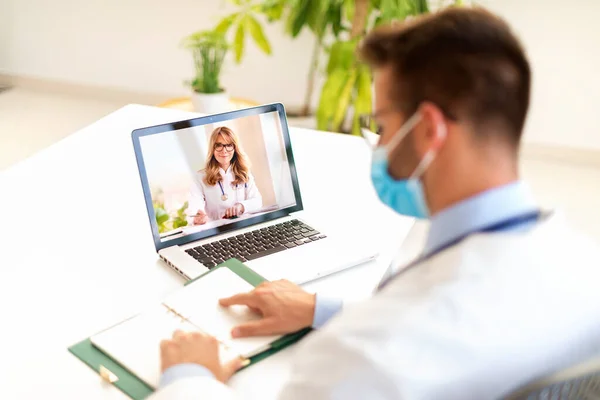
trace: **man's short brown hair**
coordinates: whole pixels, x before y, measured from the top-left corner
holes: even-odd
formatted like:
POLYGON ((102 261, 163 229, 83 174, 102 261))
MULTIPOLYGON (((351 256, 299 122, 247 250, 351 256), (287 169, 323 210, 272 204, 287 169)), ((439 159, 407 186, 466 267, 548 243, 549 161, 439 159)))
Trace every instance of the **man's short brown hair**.
POLYGON ((439 106, 448 118, 471 123, 479 138, 499 134, 516 146, 520 140, 529 104, 531 72, 529 64, 521 45, 504 21, 483 9, 454 7, 406 22, 398 27, 388 27, 376 30, 367 36, 360 49, 361 57, 375 68, 392 67, 396 83, 389 94, 401 110, 408 114, 414 113, 422 101, 430 101, 439 106))

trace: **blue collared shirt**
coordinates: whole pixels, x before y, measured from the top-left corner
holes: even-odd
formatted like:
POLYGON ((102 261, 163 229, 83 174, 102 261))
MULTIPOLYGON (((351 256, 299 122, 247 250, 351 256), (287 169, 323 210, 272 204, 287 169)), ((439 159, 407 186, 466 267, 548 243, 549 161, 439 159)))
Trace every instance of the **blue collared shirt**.
MULTIPOLYGON (((538 207, 529 188, 524 182, 517 181, 499 187, 488 190, 458 203, 441 211, 431 218, 430 228, 423 253, 423 255, 427 255, 470 233, 479 231, 489 226, 528 212, 536 211, 538 207)), ((519 225, 514 229, 525 229, 532 223, 519 225)))
MULTIPOLYGON (((524 182, 516 181, 511 183, 486 191, 458 203, 440 212, 431 218, 431 224, 422 256, 432 253, 459 238, 510 218, 537 210, 537 205, 529 188, 524 182)), ((342 300, 317 295, 313 323, 313 328, 319 328, 342 309, 342 300)), ((160 386, 163 387, 180 378, 195 376, 214 376, 206 368, 193 364, 182 364, 167 369, 161 377, 160 386)), ((519 225, 513 229, 525 229, 535 222, 519 225)))

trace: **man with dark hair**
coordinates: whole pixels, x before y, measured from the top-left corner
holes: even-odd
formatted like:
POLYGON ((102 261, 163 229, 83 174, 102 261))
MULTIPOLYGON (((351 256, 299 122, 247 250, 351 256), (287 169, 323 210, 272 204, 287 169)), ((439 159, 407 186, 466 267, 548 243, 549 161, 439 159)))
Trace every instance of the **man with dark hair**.
MULTIPOLYGON (((600 255, 597 245, 573 230, 557 213, 541 211, 518 173, 518 150, 528 108, 531 76, 529 64, 521 46, 504 22, 484 10, 453 8, 370 34, 360 48, 363 59, 374 68, 375 111, 364 120, 365 131, 376 126, 380 137, 373 153, 371 177, 381 201, 402 215, 432 220, 424 251, 416 261, 400 269, 390 268, 371 300, 343 309, 340 301, 308 293, 286 281, 265 284, 252 291, 221 300, 223 306, 242 304, 260 311, 263 319, 233 329, 233 337, 293 332, 308 326, 320 328, 298 345, 291 380, 282 391, 281 399, 484 399, 501 397, 524 383, 580 361, 600 351, 600 291, 597 286, 600 255)), ((204 335, 175 332, 173 340, 162 343, 163 382, 155 398, 229 398, 233 393, 224 384, 241 364, 220 365, 214 339, 204 335)), ((378 137, 366 131, 366 138, 378 137)))

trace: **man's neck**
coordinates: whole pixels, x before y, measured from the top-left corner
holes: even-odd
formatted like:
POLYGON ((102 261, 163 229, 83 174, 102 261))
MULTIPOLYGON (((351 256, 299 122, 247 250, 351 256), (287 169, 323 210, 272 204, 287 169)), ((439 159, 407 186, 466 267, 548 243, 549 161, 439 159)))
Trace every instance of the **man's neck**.
POLYGON ((504 177, 475 183, 471 182, 468 184, 455 187, 451 192, 447 192, 440 196, 436 196, 431 200, 430 209, 431 214, 433 215, 459 202, 475 196, 486 191, 514 182, 518 180, 518 176, 504 177))
POLYGON ((517 181, 519 177, 516 164, 505 160, 501 162, 478 163, 473 165, 468 165, 462 164, 462 168, 452 171, 446 171, 442 179, 437 182, 427 182, 432 184, 427 187, 436 189, 430 193, 426 193, 430 212, 433 215, 461 201, 472 197, 491 189, 496 188, 517 181))
POLYGON ((508 143, 499 136, 494 140, 494 132, 490 132, 492 139, 486 140, 475 140, 472 133, 456 131, 454 135, 450 135, 444 146, 423 177, 423 182, 426 189, 426 195, 430 213, 432 216, 462 201, 492 189, 514 182, 519 179, 518 166, 518 150, 512 143, 508 143))

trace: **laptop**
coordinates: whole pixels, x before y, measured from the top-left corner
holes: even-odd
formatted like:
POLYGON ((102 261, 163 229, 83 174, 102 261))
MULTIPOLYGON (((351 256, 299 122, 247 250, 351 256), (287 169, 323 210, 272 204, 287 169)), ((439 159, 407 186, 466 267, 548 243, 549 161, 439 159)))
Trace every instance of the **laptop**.
POLYGON ((357 237, 337 237, 319 229, 317 221, 305 221, 297 214, 303 210, 301 193, 297 175, 284 106, 277 103, 138 129, 131 133, 151 229, 157 253, 166 264, 187 280, 194 279, 227 259, 237 258, 268 280, 287 279, 299 285, 375 259, 378 253, 360 245, 357 237))

